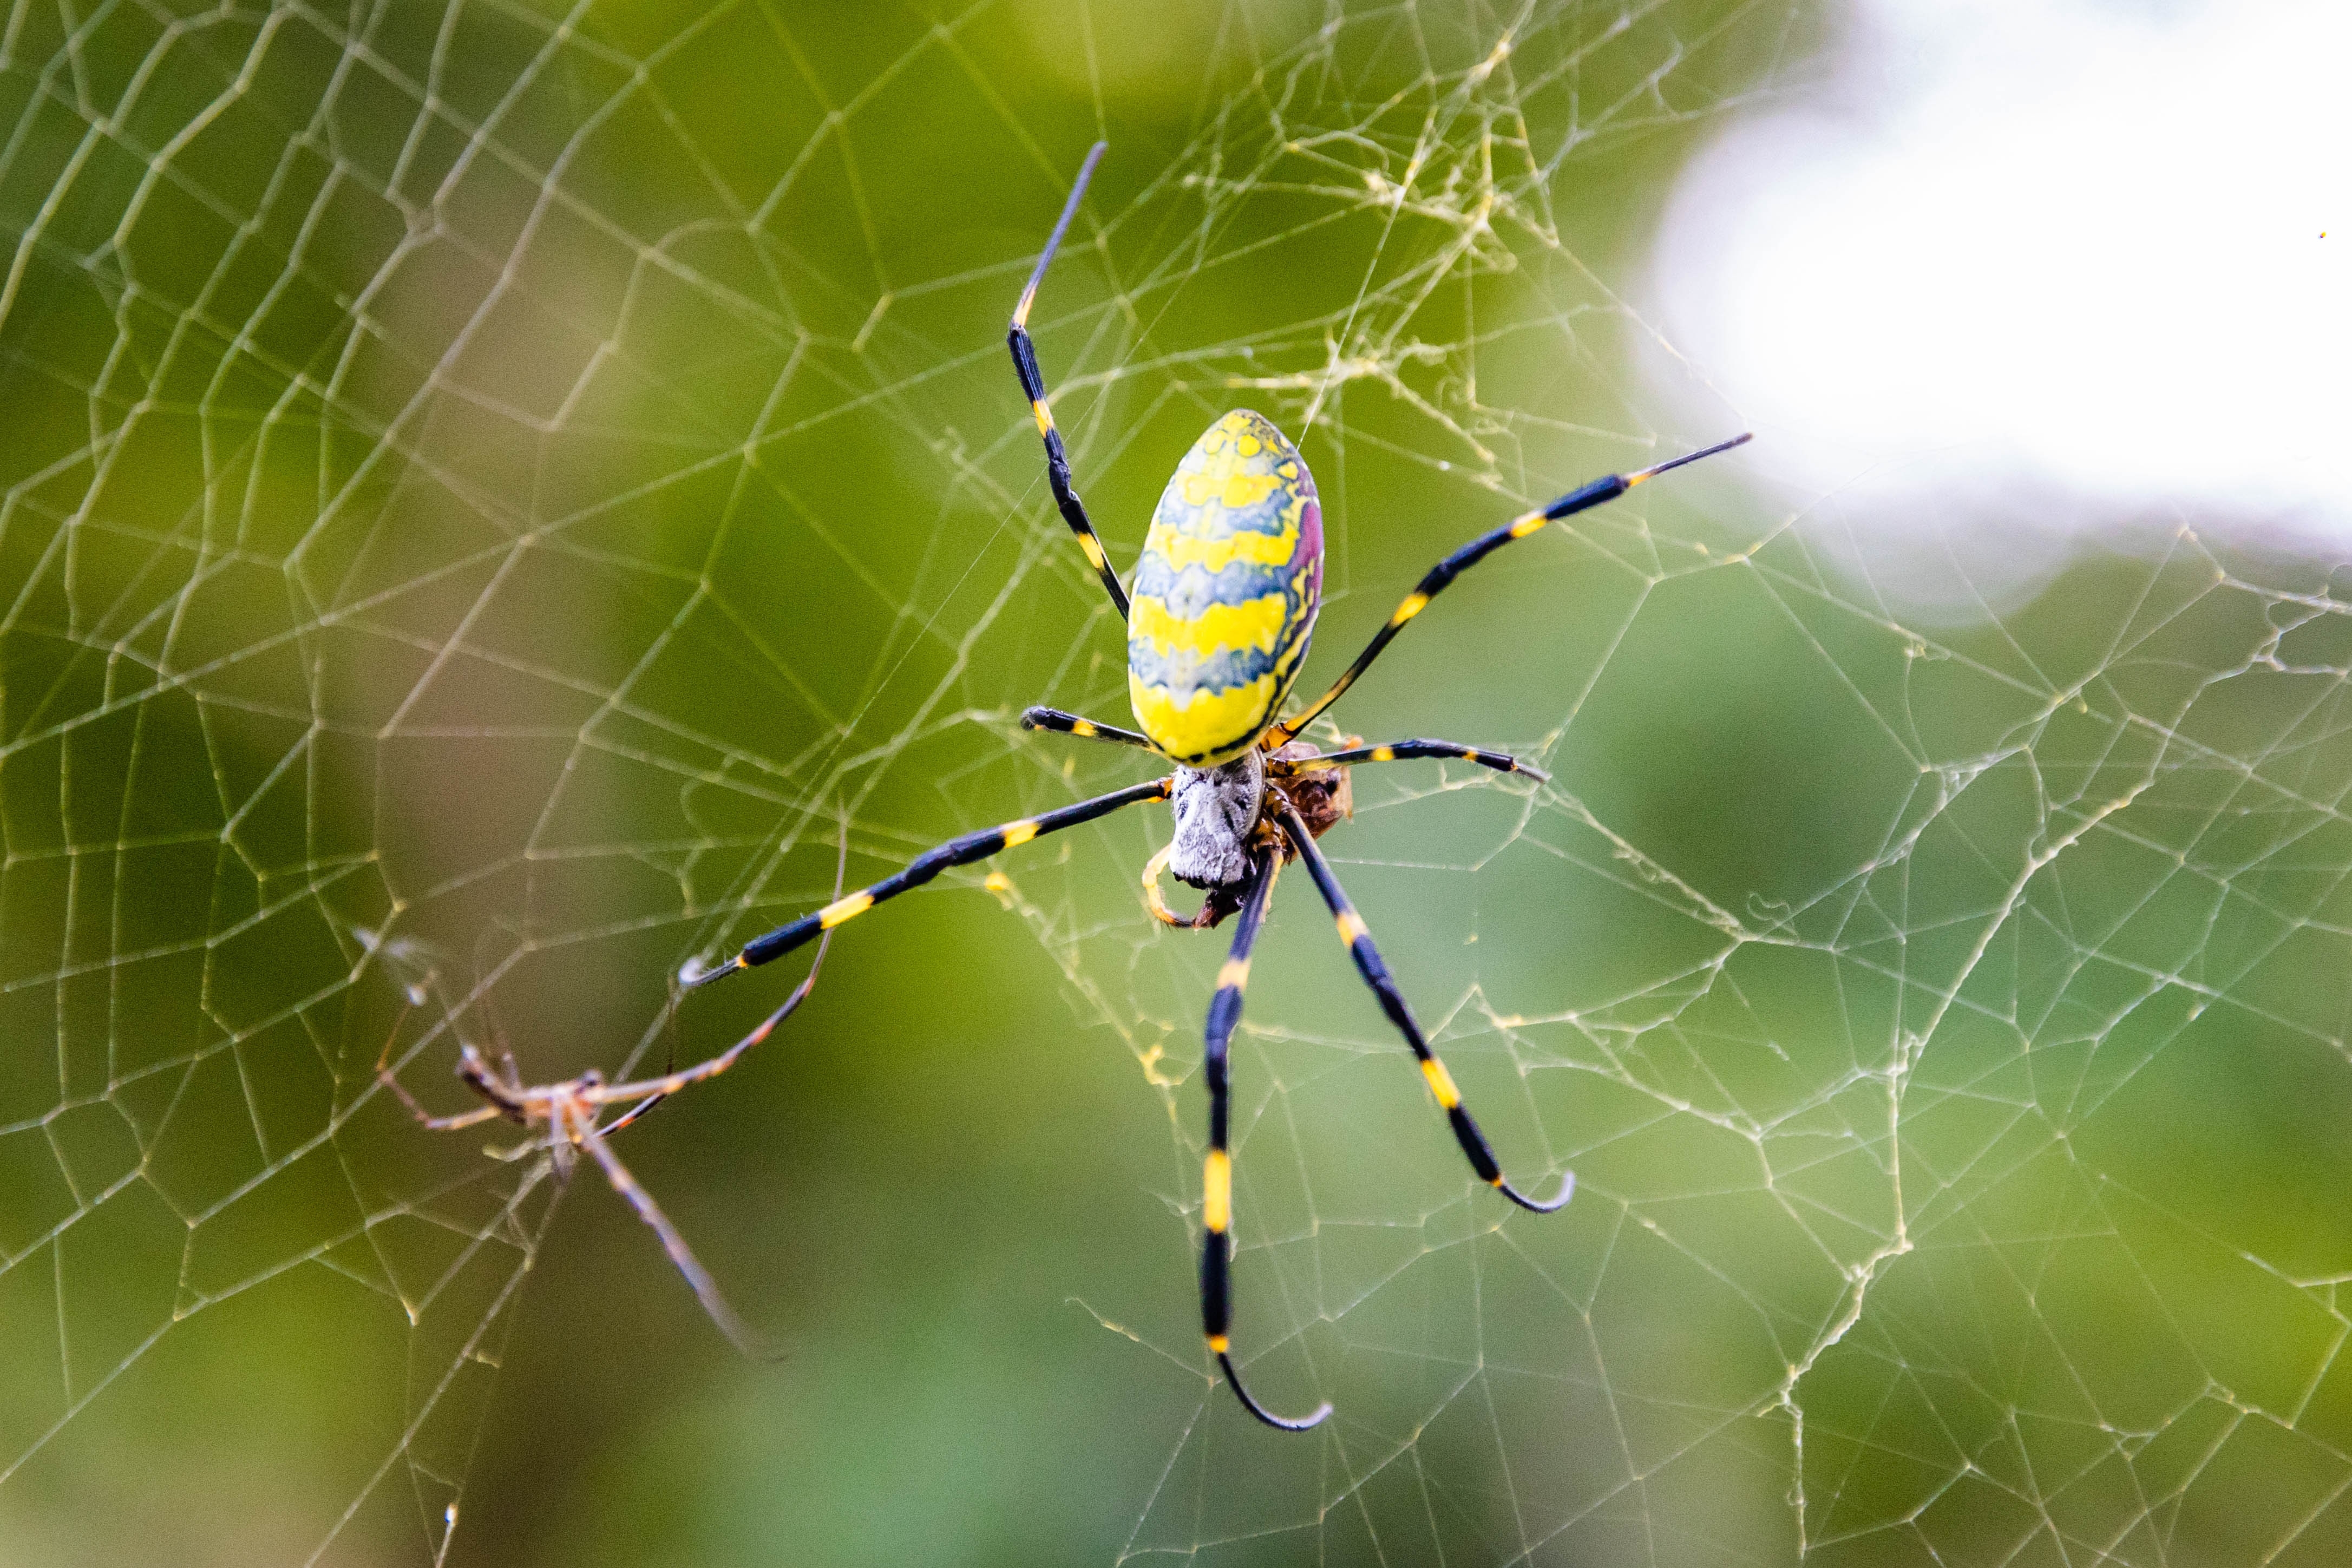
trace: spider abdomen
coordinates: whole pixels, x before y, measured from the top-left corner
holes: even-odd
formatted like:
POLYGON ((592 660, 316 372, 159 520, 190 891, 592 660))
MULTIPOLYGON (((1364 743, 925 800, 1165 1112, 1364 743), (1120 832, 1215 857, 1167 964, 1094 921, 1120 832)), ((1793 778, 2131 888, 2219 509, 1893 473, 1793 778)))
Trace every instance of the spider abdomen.
POLYGON ((1304 661, 1319 602, 1322 562, 1321 518, 1313 478, 1296 447, 1270 421, 1250 411, 1234 411, 1213 423, 1182 458, 1157 506, 1133 581, 1128 652, 1131 703, 1143 732, 1170 758, 1192 768, 1214 768, 1246 752, 1271 726, 1304 661))

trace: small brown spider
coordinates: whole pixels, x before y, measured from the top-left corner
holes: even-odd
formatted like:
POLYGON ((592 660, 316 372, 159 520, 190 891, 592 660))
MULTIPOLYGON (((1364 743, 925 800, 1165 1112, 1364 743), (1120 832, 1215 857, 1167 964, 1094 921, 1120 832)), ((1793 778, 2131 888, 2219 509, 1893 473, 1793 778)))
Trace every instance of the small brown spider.
POLYGON ((609 1084, 594 1068, 567 1082, 526 1086, 513 1055, 501 1040, 495 1067, 471 1041, 463 1043, 455 1075, 486 1103, 463 1113, 436 1116, 417 1101, 393 1073, 388 1063, 390 1043, 377 1063, 377 1075, 425 1128, 451 1132, 501 1118, 539 1134, 504 1157, 513 1158, 540 1146, 547 1151, 559 1183, 568 1183, 583 1150, 601 1166, 611 1186, 651 1228, 716 1325, 748 1356, 770 1357, 774 1351, 735 1312, 672 1223, 610 1146, 610 1135, 639 1119, 671 1094, 726 1071, 792 1015, 811 993, 824 959, 825 944, 821 943, 809 974, 778 1008, 728 1051, 693 1066, 642 1080, 609 1084), (629 1108, 610 1123, 600 1122, 607 1108, 623 1103, 629 1108))

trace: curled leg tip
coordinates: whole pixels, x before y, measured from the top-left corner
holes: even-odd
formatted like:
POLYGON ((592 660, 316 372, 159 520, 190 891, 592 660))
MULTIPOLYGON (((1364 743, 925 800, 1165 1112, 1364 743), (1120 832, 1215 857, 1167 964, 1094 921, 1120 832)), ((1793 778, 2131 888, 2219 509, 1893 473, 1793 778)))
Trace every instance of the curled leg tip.
POLYGON ((688 958, 677 971, 677 979, 682 989, 692 990, 707 986, 735 972, 742 966, 735 959, 707 967, 700 956, 697 955, 688 958))
POLYGON ((1304 1418, 1286 1418, 1269 1412, 1249 1394, 1233 1364, 1228 1352, 1216 1352, 1216 1358, 1224 1374, 1229 1385, 1243 1406, 1254 1416, 1265 1425, 1284 1431, 1303 1432, 1319 1426, 1332 1413, 1333 1406, 1327 1400, 1304 1418))
POLYGON ((779 1363, 788 1358, 788 1349, 742 1321, 717 1292, 715 1286, 710 1286, 706 1295, 702 1281, 689 1281, 697 1286, 697 1293, 711 1320, 738 1352, 747 1359, 766 1364, 779 1363))
POLYGON ((1552 1213, 1563 1208, 1572 1197, 1575 1186, 1575 1176, 1572 1171, 1565 1174, 1563 1181, 1556 1195, 1548 1200, 1531 1198, 1507 1181, 1498 1179, 1496 1185, 1507 1198, 1524 1208, 1535 1213, 1552 1213))

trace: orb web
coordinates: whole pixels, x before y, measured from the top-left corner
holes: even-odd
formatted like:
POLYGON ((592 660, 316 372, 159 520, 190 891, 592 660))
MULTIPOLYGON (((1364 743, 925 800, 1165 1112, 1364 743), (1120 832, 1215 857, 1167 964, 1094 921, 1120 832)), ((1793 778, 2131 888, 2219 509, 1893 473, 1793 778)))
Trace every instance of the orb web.
MULTIPOLYGON (((827 897, 839 849, 864 881, 942 838, 1142 778, 1136 756, 1020 732, 1031 701, 1118 721, 1125 683, 1116 618, 1055 514, 1002 346, 1003 318, 1088 142, 1114 145, 1034 318, 1080 486, 1122 567, 1174 454, 1226 406, 1266 412, 1316 465, 1332 546, 1315 686, 1443 551, 1532 502, 1739 428, 1695 367, 1670 417, 1626 369, 1675 349, 1619 290, 1658 189, 1709 124, 1806 81, 1809 16, 1759 6, 1756 4, 1181 9, 1140 32, 1092 6, 992 5, 812 24, 771 7, 16 8, 0 47, 5 222, 0 1001, 7 1016, 0 1250, 0 1542, 54 1561, 161 1538, 190 1560, 467 1563, 538 1538, 502 1363, 534 1312, 593 1322, 551 1221, 609 1204, 512 1139, 419 1130, 377 1081, 380 1061, 441 1111, 459 1042, 511 1045, 531 1082, 709 1055, 781 997, 744 981, 677 1007, 669 977, 827 897)), ((730 1218, 725 1188, 818 1132, 793 1077, 845 1056, 950 1108, 1050 1059, 1104 1124, 1041 1119, 1034 1136, 1117 1150, 1147 1268, 1063 1266, 1040 1285, 1118 1418, 1087 1432, 1124 1480, 1085 1500, 1078 1538, 1116 1562, 1308 1551, 1343 1561, 2329 1562, 2347 1532, 2337 1109, 2346 1097, 2346 607, 2327 561, 2221 543, 2180 517, 1968 623, 1915 624, 1874 590, 1832 497, 1776 488, 1764 453, 1742 481, 1696 469, 1514 548, 1448 593, 1333 716, 1373 740, 1431 733, 1530 754, 1556 775, 1541 789, 1447 763, 1368 771, 1328 849, 1515 1176, 1579 1175, 1562 1217, 1512 1215, 1469 1178, 1302 879, 1286 885, 1236 1044, 1240 1352, 1269 1401, 1338 1403, 1328 1431, 1278 1448, 1243 1425, 1201 1357, 1186 1276, 1199 1223, 1199 1016, 1223 945, 1152 926, 1133 880, 1164 827, 1139 812, 961 873, 844 935, 845 1008, 795 1022, 791 1062, 719 1081, 645 1125, 649 1183, 741 1306, 822 1339, 856 1302, 730 1218), (1048 989, 1051 1059, 956 1054, 935 991, 1048 989)), ((598 1276, 653 1304, 693 1394, 604 1343, 585 1356, 641 1409, 793 1393, 732 1362, 625 1212, 596 1233, 598 1276)), ((841 1259, 889 1245, 898 1220, 844 1194, 954 1153, 870 1147, 833 1128, 841 1183, 760 1190, 824 1221, 841 1259)), ((742 1458, 661 1479, 716 1516, 746 1490, 742 1458)))

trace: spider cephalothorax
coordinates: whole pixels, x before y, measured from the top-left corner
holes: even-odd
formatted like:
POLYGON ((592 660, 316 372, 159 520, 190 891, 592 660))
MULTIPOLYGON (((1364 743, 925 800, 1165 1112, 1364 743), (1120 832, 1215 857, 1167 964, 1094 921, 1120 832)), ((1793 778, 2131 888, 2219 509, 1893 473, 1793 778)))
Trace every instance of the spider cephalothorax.
POLYGON ((919 857, 897 873, 751 941, 729 964, 688 977, 696 985, 773 960, 940 873, 1146 800, 1169 800, 1175 815, 1171 840, 1143 873, 1149 909, 1168 925, 1199 928, 1240 916, 1206 1016, 1203 1071, 1211 1104, 1202 1203, 1201 1301, 1208 1349, 1244 1407, 1269 1425, 1295 1430, 1317 1425, 1331 1406, 1294 1421, 1267 1413, 1242 1385, 1230 1350, 1233 1167, 1228 1063, 1254 946, 1281 867, 1303 860, 1360 975, 1407 1043, 1473 1171, 1513 1202, 1538 1212, 1560 1207, 1573 1189, 1570 1175, 1551 1198, 1531 1198, 1508 1182, 1315 841, 1350 813, 1349 768, 1415 758, 1457 758, 1544 783, 1542 771, 1503 753, 1442 740, 1404 740, 1322 753, 1298 737, 1456 576, 1502 546, 1615 497, 1663 472, 1739 444, 1747 436, 1625 475, 1608 475, 1479 536, 1433 567, 1329 689, 1287 719, 1280 713, 1306 659, 1320 602, 1324 530, 1314 480, 1297 447, 1265 416, 1242 409, 1221 414, 1181 456, 1155 511, 1128 592, 1078 498, 1026 324, 1037 290, 1104 148, 1089 155, 1013 316, 1008 345, 1045 451, 1047 480, 1059 510, 1127 626, 1129 688, 1139 731, 1119 728, 1055 709, 1031 707, 1023 726, 1137 747, 1174 765, 1169 775, 953 840, 919 857), (1167 908, 1157 881, 1162 869, 1206 893, 1201 911, 1187 918, 1167 908))
POLYGON ((1251 877, 1250 839, 1261 823, 1266 789, 1265 754, 1255 748, 1231 762, 1206 770, 1180 766, 1175 769, 1170 800, 1173 822, 1167 868, 1180 881, 1204 891, 1241 885, 1251 877))
POLYGON ((1249 849, 1253 841, 1269 841, 1286 808, 1297 811, 1317 839, 1352 812, 1352 796, 1345 767, 1313 766, 1321 755, 1312 743, 1295 741, 1269 752, 1255 749, 1213 770, 1176 768, 1170 799, 1175 824, 1165 863, 1170 873, 1189 885, 1212 892, 1241 885, 1250 881, 1249 849))
POLYGON ((1280 827, 1286 813, 1295 813, 1315 839, 1353 813, 1349 768, 1325 765, 1317 747, 1295 740, 1270 752, 1255 751, 1222 768, 1203 773, 1178 768, 1170 798, 1177 823, 1170 843, 1147 866, 1142 877, 1148 906, 1161 923, 1197 930, 1214 926, 1241 909, 1257 852, 1272 852, 1286 864, 1297 857, 1280 827), (1163 870, 1208 894, 1195 915, 1183 917, 1170 910, 1158 883, 1163 870))

